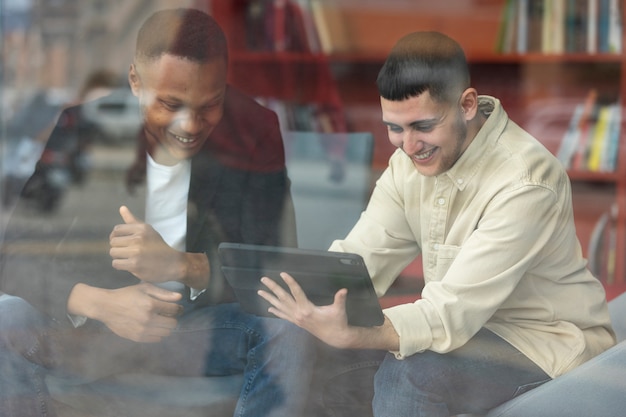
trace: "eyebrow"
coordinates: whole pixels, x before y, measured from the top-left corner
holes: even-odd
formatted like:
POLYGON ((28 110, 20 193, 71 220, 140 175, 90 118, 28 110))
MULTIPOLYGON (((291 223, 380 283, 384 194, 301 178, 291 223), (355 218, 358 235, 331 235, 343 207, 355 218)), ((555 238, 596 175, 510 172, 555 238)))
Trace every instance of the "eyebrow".
MULTIPOLYGON (((408 124, 408 127, 413 128, 417 128, 425 126, 429 126, 433 124, 441 123, 442 122, 444 117, 440 117, 442 118, 436 118, 417 120, 412 122, 408 124)), ((401 125, 383 120, 383 123, 388 126, 401 127, 403 127, 401 125)))
MULTIPOLYGON (((225 96, 225 92, 221 92, 208 100, 204 102, 198 107, 202 108, 203 107, 208 107, 218 103, 223 100, 225 96)), ((176 96, 171 95, 167 95, 159 99, 165 101, 171 101, 188 107, 188 103, 176 96)))
POLYGON ((417 128, 425 126, 432 126, 432 125, 441 123, 443 119, 443 117, 438 119, 436 118, 428 119, 424 119, 416 121, 413 122, 409 124, 409 127, 413 128, 417 128))

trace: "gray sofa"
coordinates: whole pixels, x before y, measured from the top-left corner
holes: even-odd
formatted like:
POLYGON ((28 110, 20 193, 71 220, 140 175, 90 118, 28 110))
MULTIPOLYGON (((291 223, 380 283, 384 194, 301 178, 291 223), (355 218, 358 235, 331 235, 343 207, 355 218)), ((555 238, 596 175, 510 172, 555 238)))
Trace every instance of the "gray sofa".
POLYGON ((609 302, 609 308, 613 325, 618 341, 617 345, 568 373, 498 407, 488 413, 486 417, 621 417, 626 416, 626 292, 609 302))

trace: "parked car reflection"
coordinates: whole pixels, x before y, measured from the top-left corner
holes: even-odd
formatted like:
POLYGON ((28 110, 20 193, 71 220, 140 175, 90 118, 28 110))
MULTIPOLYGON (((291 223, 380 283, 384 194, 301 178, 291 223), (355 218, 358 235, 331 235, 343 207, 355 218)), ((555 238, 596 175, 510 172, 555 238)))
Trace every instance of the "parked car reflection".
POLYGON ((129 88, 115 88, 107 95, 97 100, 93 100, 85 103, 82 107, 83 110, 82 115, 87 123, 93 124, 94 130, 94 143, 102 143, 112 145, 128 145, 133 143, 141 122, 140 110, 137 98, 134 96, 129 88))

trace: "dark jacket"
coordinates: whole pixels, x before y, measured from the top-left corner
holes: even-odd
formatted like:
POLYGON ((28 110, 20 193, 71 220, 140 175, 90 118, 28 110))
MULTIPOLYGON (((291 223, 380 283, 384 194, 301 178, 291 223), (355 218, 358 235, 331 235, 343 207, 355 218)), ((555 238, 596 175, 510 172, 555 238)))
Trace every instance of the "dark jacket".
MULTIPOLYGON (((205 304, 233 301, 232 293, 220 274, 216 248, 221 241, 293 246, 296 242, 293 208, 289 192, 289 183, 286 172, 283 145, 276 115, 250 98, 229 87, 225 101, 224 116, 207 141, 204 149, 191 159, 191 179, 188 199, 187 252, 207 253, 211 267, 210 287, 196 302, 205 304)), ((145 211, 145 144, 140 134, 135 158, 127 172, 110 172, 92 173, 89 182, 80 188, 71 189, 57 212, 47 217, 28 212, 25 201, 19 202, 7 228, 2 249, 1 290, 25 299, 40 310, 61 322, 67 322, 66 302, 70 292, 77 283, 112 289, 136 284, 139 280, 130 273, 113 269, 109 252, 108 237, 114 225, 123 222, 117 210, 124 203, 140 218, 145 211)))

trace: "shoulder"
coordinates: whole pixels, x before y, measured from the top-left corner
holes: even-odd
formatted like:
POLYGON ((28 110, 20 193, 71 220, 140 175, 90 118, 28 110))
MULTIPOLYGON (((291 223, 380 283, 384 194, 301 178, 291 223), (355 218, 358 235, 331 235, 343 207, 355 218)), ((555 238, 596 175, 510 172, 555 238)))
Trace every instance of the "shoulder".
POLYGON ((228 85, 224 105, 224 113, 222 119, 207 141, 206 148, 224 164, 228 166, 251 171, 262 172, 270 172, 284 169, 285 162, 283 142, 277 115, 272 111, 261 105, 252 98, 228 85))
POLYGON ((542 185, 555 189, 560 188, 566 175, 565 169, 555 156, 536 138, 510 119, 498 100, 490 97, 481 97, 483 104, 490 105, 487 122, 483 126, 485 131, 477 137, 477 146, 473 150, 478 162, 472 165, 479 167, 478 172, 483 171, 483 175, 491 175, 493 181, 511 183, 511 185, 542 185))
POLYGON ((270 120, 276 120, 277 124, 277 117, 274 112, 258 103, 255 99, 232 86, 227 87, 224 105, 224 116, 244 121, 259 122, 270 120))
POLYGON ((560 162, 543 144, 530 134, 513 122, 509 121, 507 128, 499 144, 502 148, 502 151, 508 155, 508 167, 503 168, 513 170, 517 178, 524 182, 531 184, 541 184, 555 189, 560 187, 567 176, 566 170, 560 162))

